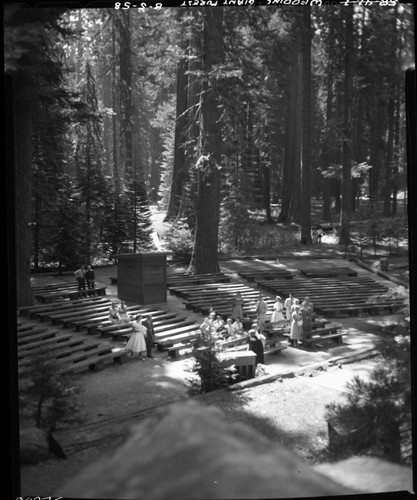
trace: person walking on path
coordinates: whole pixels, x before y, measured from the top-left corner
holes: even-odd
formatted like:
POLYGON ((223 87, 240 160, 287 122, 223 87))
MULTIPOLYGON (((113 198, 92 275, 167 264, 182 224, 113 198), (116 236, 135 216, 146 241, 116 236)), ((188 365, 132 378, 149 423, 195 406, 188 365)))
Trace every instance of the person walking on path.
POLYGON ((296 347, 301 339, 302 335, 302 316, 300 313, 300 305, 295 305, 292 307, 290 331, 289 344, 294 347, 296 347))
POLYGON ((259 295, 259 298, 256 304, 255 309, 257 317, 257 320, 259 327, 260 330, 263 330, 265 324, 267 311, 268 311, 268 306, 266 302, 264 300, 262 295, 259 295))
POLYGON ((287 320, 291 320, 291 309, 294 304, 294 297, 292 293, 291 292, 287 298, 286 298, 284 302, 284 306, 286 310, 286 318, 287 320))
POLYGON ((90 265, 89 264, 86 268, 85 272, 85 276, 87 287, 87 289, 94 289, 95 287, 95 274, 90 265))
POLYGON ((146 345, 147 357, 149 358, 153 358, 152 352, 153 344, 154 346, 155 335, 154 331, 153 318, 151 314, 149 314, 145 320, 144 319, 143 325, 146 329, 146 345))
POLYGON ((79 269, 74 272, 78 285, 78 290, 84 290, 87 288, 86 287, 85 266, 81 266, 79 269))
POLYGON ((243 318, 243 308, 244 302, 240 292, 237 292, 235 296, 233 297, 232 302, 232 307, 231 318, 235 320, 239 319, 241 321, 243 318))
POLYGON ((142 323, 142 315, 137 315, 132 325, 133 332, 128 341, 126 345, 126 349, 131 350, 132 354, 132 358, 137 353, 138 358, 142 360, 146 360, 145 354, 147 350, 146 341, 146 329, 142 323))

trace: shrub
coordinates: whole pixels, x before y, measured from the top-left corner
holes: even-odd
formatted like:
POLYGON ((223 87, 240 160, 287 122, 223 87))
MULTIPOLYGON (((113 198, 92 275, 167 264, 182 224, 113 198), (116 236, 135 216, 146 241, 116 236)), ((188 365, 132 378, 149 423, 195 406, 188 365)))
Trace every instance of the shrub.
POLYGON ((190 263, 194 245, 194 237, 187 223, 182 219, 181 219, 174 222, 170 229, 166 233, 164 237, 164 246, 168 251, 172 252, 172 258, 175 262, 187 265, 190 263))
POLYGON ((76 396, 80 389, 74 385, 71 377, 66 375, 59 375, 58 364, 49 353, 44 352, 33 356, 28 370, 27 377, 21 383, 20 396, 20 408, 21 416, 31 418, 35 421, 36 427, 44 429, 49 433, 54 431, 58 426, 67 423, 71 423, 78 420, 78 412, 79 408, 76 396))

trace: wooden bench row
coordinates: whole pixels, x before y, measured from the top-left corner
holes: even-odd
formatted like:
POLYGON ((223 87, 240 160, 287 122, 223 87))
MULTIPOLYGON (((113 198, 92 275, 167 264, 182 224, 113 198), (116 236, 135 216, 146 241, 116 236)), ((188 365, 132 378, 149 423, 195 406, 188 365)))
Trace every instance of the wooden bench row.
POLYGON ((308 268, 300 268, 298 269, 301 275, 305 276, 309 278, 316 277, 327 277, 344 276, 348 276, 355 277, 359 274, 355 270, 349 267, 322 267, 320 268, 314 268, 316 269, 308 268))
POLYGON ((106 295, 107 286, 98 287, 84 290, 65 288, 60 290, 39 292, 39 291, 34 293, 34 298, 39 302, 43 304, 48 303, 65 298, 71 300, 78 299, 82 297, 95 296, 102 296, 106 295))
POLYGON ((110 345, 98 342, 93 342, 79 337, 75 337, 69 333, 62 333, 56 330, 35 327, 23 330, 18 336, 18 366, 19 376, 23 377, 27 376, 34 361, 34 357, 44 355, 46 360, 50 360, 57 364, 57 371, 62 374, 77 373, 88 369, 93 370, 99 370, 104 368, 105 363, 114 362, 122 363, 126 360, 129 353, 126 349, 116 349, 110 345))

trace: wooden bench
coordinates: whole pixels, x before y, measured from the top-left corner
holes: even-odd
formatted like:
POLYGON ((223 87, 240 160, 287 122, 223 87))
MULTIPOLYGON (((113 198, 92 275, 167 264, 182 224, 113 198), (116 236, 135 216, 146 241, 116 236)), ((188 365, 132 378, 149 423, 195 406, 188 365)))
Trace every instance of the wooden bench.
POLYGON ((354 270, 348 267, 334 267, 326 268, 323 267, 319 268, 314 268, 316 269, 308 268, 299 268, 300 274, 309 278, 320 277, 327 277, 348 276, 355 277, 359 274, 354 270))
MULTIPOLYGON (((70 342, 74 340, 73 336, 69 334, 63 335, 57 335, 53 337, 47 339, 35 340, 32 342, 26 343, 18 346, 18 358, 23 357, 26 355, 33 353, 39 348, 48 348, 53 345, 61 343, 65 345, 65 343, 70 342)), ((82 339, 75 339, 76 342, 82 342, 82 339)))
POLYGON ((355 304, 344 304, 321 307, 320 312, 328 317, 333 317, 339 314, 347 314, 351 316, 362 312, 366 312, 377 315, 381 313, 381 311, 387 310, 393 313, 401 309, 405 306, 404 302, 399 302, 375 303, 372 304, 368 303, 369 304, 364 303, 353 305, 355 304))
POLYGON ((87 353, 90 351, 100 349, 99 352, 103 352, 104 348, 99 349, 101 344, 88 342, 82 339, 77 342, 67 343, 60 345, 60 343, 53 346, 48 346, 44 348, 38 348, 35 352, 28 355, 19 360, 19 368, 30 365, 32 361, 32 356, 43 353, 47 353, 50 357, 59 362, 62 360, 74 359, 77 352, 87 353))
POLYGON ((270 268, 272 269, 259 270, 245 271, 239 271, 237 274, 247 281, 252 282, 256 282, 259 280, 265 280, 281 278, 284 279, 289 280, 293 278, 293 273, 289 271, 285 270, 279 270, 270 268))
POLYGON ((63 289, 63 290, 41 293, 36 293, 34 296, 37 301, 43 303, 48 303, 65 298, 72 300, 78 299, 83 296, 85 297, 97 295, 102 296, 106 295, 107 287, 103 286, 101 287, 97 287, 93 289, 79 290, 63 289))
POLYGON ((19 307, 18 310, 19 314, 30 319, 38 317, 39 313, 47 312, 53 310, 57 311, 61 309, 64 310, 67 308, 75 307, 80 304, 88 303, 92 303, 99 302, 105 300, 101 297, 93 297, 89 298, 76 299, 70 302, 66 300, 57 301, 53 303, 46 305, 34 305, 19 307))
POLYGON ((172 359, 176 359, 180 357, 180 353, 185 350, 188 351, 193 349, 195 344, 199 341, 200 337, 199 335, 198 337, 189 339, 169 346, 168 345, 166 349, 168 353, 168 358, 172 359))
POLYGON ((18 347, 22 345, 30 343, 36 340, 43 339, 51 338, 56 336, 59 332, 55 330, 51 331, 46 329, 44 331, 40 331, 35 333, 35 334, 22 337, 18 337, 17 341, 18 347))
POLYGON ((65 366, 60 369, 60 373, 63 375, 68 374, 75 374, 83 371, 88 370, 96 372, 101 370, 105 368, 106 363, 113 361, 119 364, 126 362, 130 354, 130 351, 126 349, 120 349, 118 350, 114 350, 98 356, 79 361, 70 365, 65 366))
POLYGON ((319 343, 323 341, 331 340, 332 341, 337 344, 339 344, 343 343, 343 338, 346 334, 347 333, 339 332, 334 332, 336 333, 332 333, 325 335, 314 335, 311 337, 303 339, 302 342, 306 347, 311 347, 311 345, 319 343))

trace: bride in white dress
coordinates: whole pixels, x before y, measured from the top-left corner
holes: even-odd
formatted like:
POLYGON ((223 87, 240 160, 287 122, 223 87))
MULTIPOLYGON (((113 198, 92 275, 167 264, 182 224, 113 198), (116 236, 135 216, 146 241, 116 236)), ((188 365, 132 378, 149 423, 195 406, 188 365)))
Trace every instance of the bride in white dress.
POLYGON ((132 350, 132 356, 138 353, 138 358, 143 360, 146 359, 146 340, 145 340, 147 332, 145 327, 142 324, 142 315, 137 315, 132 325, 133 332, 126 345, 126 348, 132 350))

